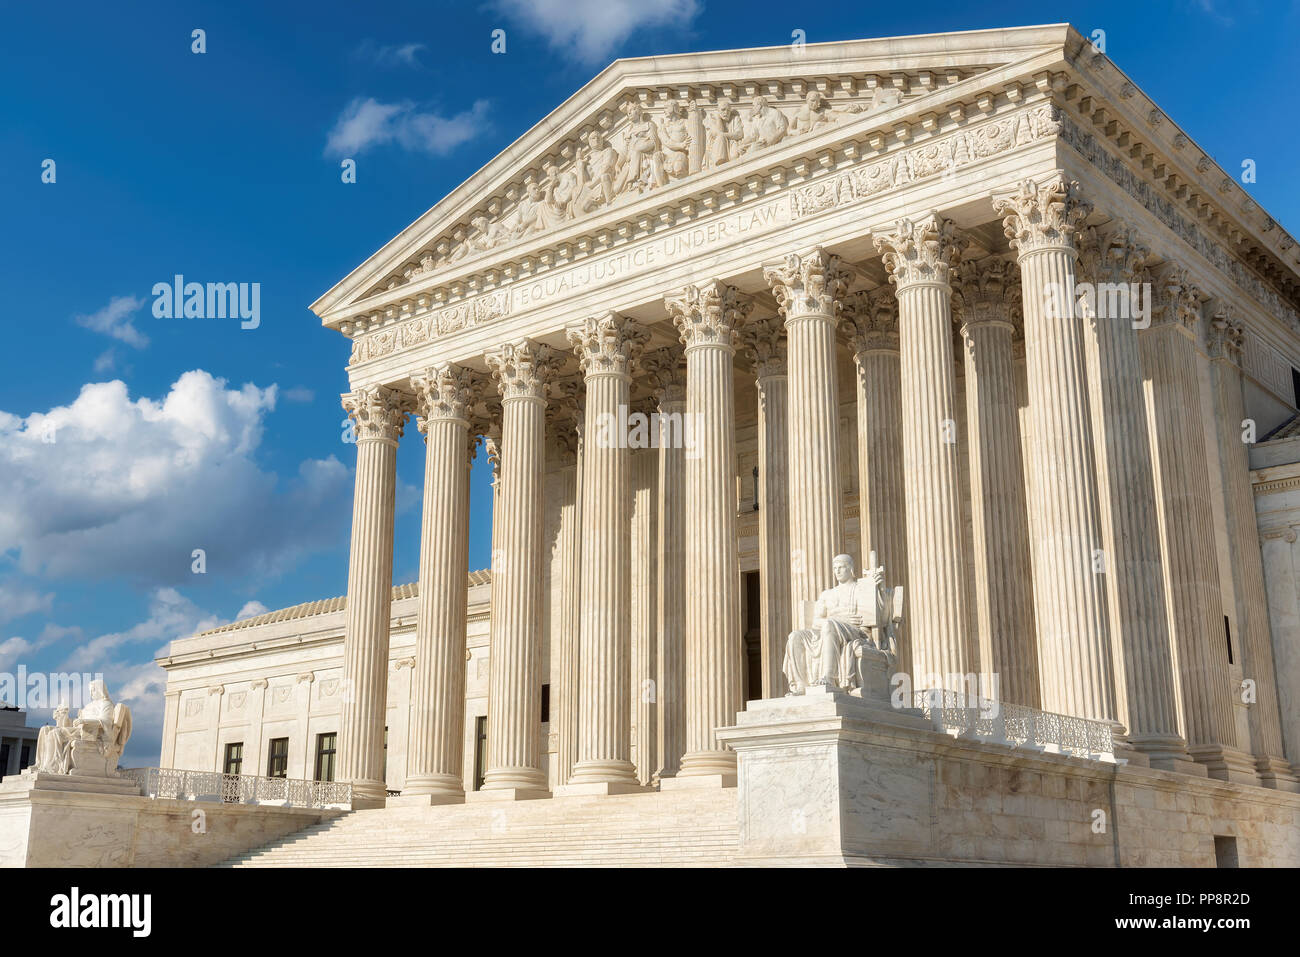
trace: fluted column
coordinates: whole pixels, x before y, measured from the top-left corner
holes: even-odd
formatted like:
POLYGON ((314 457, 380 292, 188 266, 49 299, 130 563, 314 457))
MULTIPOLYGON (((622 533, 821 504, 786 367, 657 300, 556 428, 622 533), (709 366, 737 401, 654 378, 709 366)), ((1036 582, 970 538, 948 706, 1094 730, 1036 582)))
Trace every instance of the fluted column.
POLYGON ((631 508, 630 450, 619 432, 618 423, 626 418, 630 380, 630 367, 649 336, 633 322, 611 312, 570 327, 566 332, 582 364, 586 387, 582 521, 584 556, 581 585, 583 615, 580 633, 580 670, 579 751, 569 786, 609 792, 637 787, 636 771, 630 759, 630 590, 631 556, 627 532, 631 508))
POLYGON ((743 704, 741 692, 742 656, 740 614, 740 577, 736 522, 733 370, 737 328, 750 308, 734 288, 716 281, 687 287, 664 299, 684 346, 687 368, 686 416, 695 428, 696 447, 686 461, 686 566, 689 575, 686 605, 686 749, 677 778, 721 776, 724 783, 735 777, 736 754, 714 738, 715 728, 732 725, 743 704))
POLYGON ((357 460, 345 623, 344 666, 337 779, 353 783, 354 807, 381 806, 385 803, 384 730, 386 718, 396 475, 396 450, 408 413, 407 396, 379 385, 342 396, 343 407, 353 420, 357 449, 357 460))
MULTIPOLYGON (((640 784, 649 785, 657 778, 659 770, 657 720, 658 716, 657 669, 658 644, 657 623, 657 548, 658 448, 635 448, 631 454, 632 466, 633 502, 630 535, 632 550, 632 711, 634 759, 640 784)), ((649 410, 638 407, 637 411, 649 419, 649 410)))
POLYGON ((468 409, 476 397, 479 376, 457 365, 441 364, 412 377, 419 412, 418 427, 425 437, 426 449, 415 658, 407 753, 407 773, 402 795, 430 795, 449 801, 463 798, 463 732, 464 728, 470 461, 477 436, 471 436, 468 409))
POLYGON ((920 687, 949 685, 949 675, 965 675, 973 671, 973 650, 967 630, 966 585, 956 419, 950 269, 960 254, 952 224, 932 212, 919 221, 899 220, 893 232, 875 238, 898 299, 901 365, 902 447, 905 481, 910 625, 914 685, 920 687))
POLYGON ((1037 655, 1033 634, 1032 581, 1012 345, 1014 327, 1011 313, 1020 309, 1021 294, 1016 266, 998 257, 962 262, 957 298, 964 346, 965 389, 970 475, 975 614, 982 672, 997 675, 1002 700, 1037 708, 1040 704, 1037 655))
POLYGON ((1252 750, 1259 779, 1266 786, 1294 790, 1300 789, 1295 775, 1284 756, 1275 665, 1272 650, 1268 603, 1250 472, 1247 443, 1243 440, 1246 416, 1241 365, 1244 327, 1227 302, 1218 302, 1211 313, 1208 328, 1208 341, 1229 554, 1234 577, 1244 678, 1254 681, 1255 699, 1248 707, 1252 750))
POLYGON ((784 644, 793 627, 790 600, 790 553, 787 354, 784 327, 779 317, 767 317, 750 322, 739 331, 745 352, 753 367, 756 382, 758 413, 758 469, 761 661, 763 698, 781 697, 786 691, 782 669, 784 644))
MULTIPOLYGON (((908 596, 907 530, 903 454, 903 424, 898 301, 892 288, 885 287, 851 294, 844 303, 842 328, 854 359, 856 378, 857 442, 859 489, 860 564, 865 569, 870 552, 875 551, 889 583, 903 586, 908 596)), ((898 638, 900 672, 913 674, 908 620, 905 616, 898 638)))
POLYGON ((1294 770, 1300 773, 1300 679, 1300 613, 1300 565, 1295 558, 1297 529, 1289 525, 1260 527, 1261 550, 1270 610, 1270 623, 1273 639, 1272 643, 1278 680, 1279 703, 1282 722, 1283 743, 1294 770))
POLYGON ((838 392, 836 358, 836 328, 839 306, 848 289, 850 275, 837 257, 817 248, 806 255, 789 254, 781 264, 764 268, 764 276, 777 300, 787 333, 788 367, 788 483, 791 562, 790 599, 795 624, 803 627, 802 603, 815 601, 823 590, 833 583, 833 557, 843 552, 843 528, 838 423, 838 392))
POLYGON ((1012 195, 995 199, 993 208, 1004 216, 1004 227, 1020 265, 1026 343, 1031 447, 1027 452, 1035 475, 1031 528, 1038 539, 1033 549, 1035 612, 1038 635, 1041 698, 1044 710, 1115 722, 1117 711, 1104 576, 1094 569, 1095 554, 1101 547, 1100 516, 1082 328, 1074 309, 1075 263, 1074 232, 1088 210, 1077 198, 1078 187, 1058 174, 1042 186, 1025 180, 1012 195))
POLYGON ((1118 225, 1105 237, 1090 227, 1080 232, 1080 278, 1086 283, 1077 299, 1083 325, 1099 494, 1103 557, 1116 676, 1118 719, 1127 727, 1127 742, 1157 768, 1188 770, 1191 760, 1178 728, 1174 680, 1155 491, 1138 344, 1133 315, 1140 302, 1128 297, 1148 252, 1131 229, 1118 225))
POLYGON ((543 502, 546 383, 558 358, 551 348, 525 340, 504 345, 485 357, 501 394, 502 425, 500 477, 493 515, 495 549, 493 601, 490 628, 490 654, 487 759, 483 791, 509 791, 520 796, 546 792, 547 780, 541 762, 540 679, 543 562, 544 558, 543 502))
POLYGON ((673 346, 646 355, 641 363, 655 389, 660 422, 657 500, 658 526, 657 558, 659 571, 657 612, 659 633, 657 686, 659 777, 668 778, 676 776, 686 748, 685 637, 687 578, 685 562, 686 515, 685 510, 686 457, 696 438, 693 431, 687 432, 685 362, 680 347, 673 346))
POLYGON ((581 521, 584 410, 585 398, 579 380, 563 391, 571 403, 568 416, 563 417, 561 426, 569 430, 569 462, 561 469, 560 524, 557 544, 560 566, 559 609, 553 620, 557 623, 552 633, 552 655, 556 658, 555 685, 552 690, 552 707, 557 739, 555 785, 567 785, 577 759, 579 719, 579 651, 582 610, 581 599, 582 550, 581 521))
POLYGON ((1139 336, 1162 542, 1162 557, 1169 603, 1174 669, 1180 683, 1182 728, 1192 756, 1215 778, 1255 783, 1252 761, 1238 749, 1235 723, 1230 696, 1231 683, 1223 621, 1224 617, 1197 362, 1196 340, 1201 320, 1200 295, 1185 272, 1171 263, 1157 282, 1152 324, 1139 336))

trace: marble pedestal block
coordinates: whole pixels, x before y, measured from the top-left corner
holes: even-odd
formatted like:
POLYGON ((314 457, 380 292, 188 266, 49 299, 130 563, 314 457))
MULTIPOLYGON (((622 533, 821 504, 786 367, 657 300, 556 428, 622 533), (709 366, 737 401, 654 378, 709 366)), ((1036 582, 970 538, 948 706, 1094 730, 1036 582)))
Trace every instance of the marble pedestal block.
POLYGON ((937 731, 914 712, 893 710, 887 701, 817 689, 803 695, 750 703, 732 727, 719 729, 717 737, 738 752, 739 864, 808 866, 903 865, 915 866, 980 865, 1215 867, 1217 839, 1232 839, 1242 866, 1295 866, 1300 863, 1300 796, 1274 790, 964 738, 937 731))
POLYGON ((89 778, 84 776, 27 773, 8 777, 0 785, 0 867, 149 867, 208 866, 344 813, 336 810, 155 799, 141 796, 138 783, 122 778, 89 778))

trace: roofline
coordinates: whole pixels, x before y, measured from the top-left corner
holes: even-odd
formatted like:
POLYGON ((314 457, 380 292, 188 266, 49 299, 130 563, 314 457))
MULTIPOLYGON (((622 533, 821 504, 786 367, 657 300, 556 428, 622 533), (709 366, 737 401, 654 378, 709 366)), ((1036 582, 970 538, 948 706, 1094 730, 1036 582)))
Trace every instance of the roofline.
MULTIPOLYGON (((496 176, 504 166, 511 169, 521 154, 543 145, 541 141, 555 132, 568 129, 575 118, 568 114, 582 106, 592 107, 614 94, 643 67, 662 67, 667 61, 679 68, 684 65, 706 68, 731 67, 735 64, 710 64, 709 59, 742 53, 757 56, 757 62, 745 63, 746 67, 762 67, 771 61, 767 58, 789 51, 789 43, 774 46, 704 51, 616 59, 441 199, 377 249, 308 307, 320 318, 364 282, 371 271, 365 267, 409 241, 411 231, 423 224, 442 207, 456 207, 465 197, 470 183, 485 173, 496 176)), ((805 50, 818 55, 852 51, 862 56, 868 46, 887 44, 892 45, 954 37, 988 36, 992 39, 1014 37, 1016 42, 989 43, 989 52, 1031 47, 1059 46, 1064 54, 1071 33, 1082 41, 1082 35, 1068 22, 1060 23, 873 38, 826 41, 806 45, 805 50)), ((919 45, 915 49, 891 52, 902 55, 944 52, 919 45)), ((818 59, 833 59, 804 53, 810 66, 818 59)), ((779 64, 789 67, 788 59, 779 64)), ((966 55, 977 51, 961 50, 966 55)))

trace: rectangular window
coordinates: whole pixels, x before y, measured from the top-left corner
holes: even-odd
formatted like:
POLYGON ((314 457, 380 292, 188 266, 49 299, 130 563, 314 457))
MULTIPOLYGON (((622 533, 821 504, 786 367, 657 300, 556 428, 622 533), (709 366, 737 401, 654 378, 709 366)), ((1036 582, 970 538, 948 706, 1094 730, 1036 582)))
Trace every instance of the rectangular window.
POLYGON ((337 747, 337 733, 323 733, 317 735, 317 743, 315 769, 315 780, 331 782, 335 780, 335 759, 337 747))
POLYGON ((289 738, 282 738, 270 739, 269 746, 267 776, 273 778, 287 778, 289 738))
POLYGON ((543 684, 541 688, 541 712, 540 721, 547 724, 550 720, 550 684, 543 684))
POLYGON ((242 773, 242 742, 232 742, 226 744, 225 749, 224 765, 223 769, 225 774, 230 774, 237 775, 242 773))
POLYGON ((21 749, 21 753, 20 770, 28 768, 31 764, 31 746, 28 744, 24 744, 21 749))

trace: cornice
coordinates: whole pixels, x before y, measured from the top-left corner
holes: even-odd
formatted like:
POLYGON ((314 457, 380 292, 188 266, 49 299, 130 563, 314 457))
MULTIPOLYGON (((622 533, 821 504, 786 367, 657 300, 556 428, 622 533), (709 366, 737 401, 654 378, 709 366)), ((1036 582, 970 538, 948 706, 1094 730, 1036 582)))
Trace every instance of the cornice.
POLYGON ((734 99, 764 92, 765 84, 798 82, 834 95, 846 92, 842 84, 850 76, 892 83, 899 74, 923 86, 946 82, 948 75, 971 76, 1018 59, 1028 59, 1045 50, 1059 53, 1073 31, 1066 23, 1041 26, 809 44, 796 49, 786 44, 770 47, 617 60, 390 241, 313 304, 311 308, 330 325, 337 308, 379 284, 405 260, 417 265, 420 245, 427 243, 434 227, 441 231, 467 220, 483 197, 505 189, 520 172, 538 171, 565 138, 591 129, 609 131, 628 96, 643 100, 649 108, 670 98, 684 100, 694 95, 709 103, 726 94, 734 99))
POLYGON ((558 266, 565 266, 667 228, 679 226, 785 187, 811 182, 834 170, 925 141, 1042 97, 1032 75, 1048 75, 1044 68, 1061 63, 1059 49, 1030 61, 1011 63, 950 83, 931 83, 923 95, 912 97, 889 109, 849 116, 814 133, 789 137, 775 146, 712 171, 703 171, 634 199, 538 233, 531 242, 501 246, 500 251, 465 259, 450 271, 439 267, 408 282, 391 281, 393 287, 367 293, 364 298, 323 311, 314 307, 324 324, 350 335, 396 320, 473 300, 502 284, 533 277, 558 266))
MULTIPOLYGON (((1103 141, 1153 192, 1151 199, 1159 198, 1159 211, 1141 197, 1134 196, 1196 249, 1208 242, 1217 243, 1225 255, 1249 273, 1241 277, 1225 269, 1235 282, 1250 291, 1251 278, 1268 289, 1253 295, 1268 310, 1270 292, 1290 317, 1287 321, 1293 331, 1300 332, 1300 320, 1295 320, 1300 303, 1300 245, 1240 185, 1234 176, 1226 172, 1121 71, 1111 60, 1083 40, 1068 52, 1064 81, 1058 81, 1058 101, 1067 112, 1066 139, 1072 129, 1103 141), (1192 225, 1204 235, 1199 243, 1187 237, 1192 225), (1183 221, 1177 228, 1171 221, 1174 216, 1183 221)), ((1134 190, 1120 183, 1131 196, 1134 190)))
MULTIPOLYGON (((710 203, 696 197, 682 198, 677 209, 683 218, 648 223, 645 232, 628 232, 627 242, 651 239, 658 232, 698 222, 702 229, 720 217, 743 211, 748 203, 766 203, 787 197, 792 218, 799 221, 846 205, 905 189, 921 181, 939 181, 959 169, 1059 135, 1058 108, 1048 102, 1042 92, 1013 81, 1001 96, 990 95, 980 109, 954 103, 943 117, 930 113, 921 125, 901 124, 889 135, 868 130, 823 153, 819 163, 805 156, 793 161, 797 175, 789 176, 786 166, 774 166, 750 179, 746 187, 726 191, 710 203)), ((427 295, 391 308, 371 320, 381 325, 364 335, 355 330, 351 369, 398 351, 513 314, 510 291, 527 284, 511 284, 435 312, 427 295), (481 309, 484 319, 466 324, 465 314, 481 309)), ((611 245, 562 262, 554 260, 523 279, 538 280, 551 270, 577 265, 594 253, 617 253, 611 245)))

